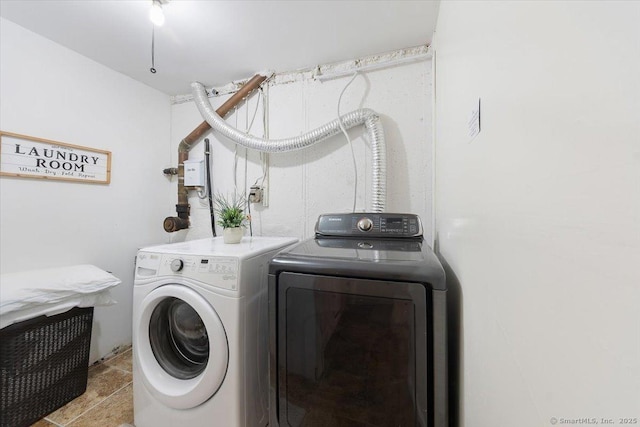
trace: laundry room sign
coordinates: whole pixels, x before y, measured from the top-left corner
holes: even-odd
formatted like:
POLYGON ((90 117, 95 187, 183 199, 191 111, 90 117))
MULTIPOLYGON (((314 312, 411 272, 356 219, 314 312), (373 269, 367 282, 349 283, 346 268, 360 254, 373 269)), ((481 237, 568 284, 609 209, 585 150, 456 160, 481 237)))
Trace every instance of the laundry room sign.
POLYGON ((91 183, 110 184, 111 162, 111 152, 12 133, 0 131, 0 176, 6 176, 48 179, 91 183))

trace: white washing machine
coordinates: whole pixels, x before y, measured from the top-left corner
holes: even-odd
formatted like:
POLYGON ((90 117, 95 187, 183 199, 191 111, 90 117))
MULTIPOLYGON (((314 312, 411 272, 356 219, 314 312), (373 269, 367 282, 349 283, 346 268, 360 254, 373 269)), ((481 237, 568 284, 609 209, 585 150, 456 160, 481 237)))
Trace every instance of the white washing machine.
POLYGON ((263 427, 268 424, 268 378, 267 291, 268 262, 280 250, 296 242, 295 238, 245 237, 240 244, 224 244, 221 237, 144 248, 138 252, 135 273, 133 304, 133 356, 134 420, 136 427, 182 427, 186 426, 263 427))

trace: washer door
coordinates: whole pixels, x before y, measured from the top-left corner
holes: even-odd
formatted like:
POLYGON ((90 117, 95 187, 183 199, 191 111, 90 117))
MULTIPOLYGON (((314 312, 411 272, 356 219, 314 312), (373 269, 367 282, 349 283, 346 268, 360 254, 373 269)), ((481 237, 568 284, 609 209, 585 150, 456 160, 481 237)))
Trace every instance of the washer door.
POLYGON ((136 329, 134 351, 141 371, 144 384, 155 397, 167 406, 178 409, 186 409, 196 407, 207 400, 216 393, 224 380, 228 363, 228 344, 223 324, 212 306, 197 292, 184 285, 169 284, 157 288, 148 294, 137 309, 138 315, 134 322, 136 329))

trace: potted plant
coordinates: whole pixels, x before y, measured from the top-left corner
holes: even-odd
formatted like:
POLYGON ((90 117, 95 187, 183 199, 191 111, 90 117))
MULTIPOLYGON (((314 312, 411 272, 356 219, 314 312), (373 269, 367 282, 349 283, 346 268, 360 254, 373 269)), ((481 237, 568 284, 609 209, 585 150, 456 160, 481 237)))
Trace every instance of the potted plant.
POLYGON ((243 235, 243 229, 246 225, 247 216, 243 213, 246 203, 246 199, 244 195, 239 195, 235 193, 230 199, 218 193, 215 197, 215 205, 214 210, 218 217, 217 223, 223 228, 223 239, 225 243, 239 243, 243 235))

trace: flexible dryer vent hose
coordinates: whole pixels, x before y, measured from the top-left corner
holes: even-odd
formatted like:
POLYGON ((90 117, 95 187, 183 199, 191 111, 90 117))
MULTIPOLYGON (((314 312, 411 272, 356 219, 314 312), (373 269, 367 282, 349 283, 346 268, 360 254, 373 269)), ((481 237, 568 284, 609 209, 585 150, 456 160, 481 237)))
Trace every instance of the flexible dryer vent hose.
MULTIPOLYGON (((268 140, 243 133, 229 125, 218 115, 209 102, 205 88, 201 83, 195 82, 191 84, 195 103, 202 116, 212 129, 219 132, 239 145, 248 148, 264 152, 285 152, 305 148, 324 140, 341 132, 339 119, 337 119, 302 135, 286 139, 268 140)), ((341 116, 342 123, 346 129, 359 125, 364 125, 367 131, 372 151, 372 193, 368 209, 372 212, 384 212, 386 199, 386 150, 383 129, 378 116, 372 109, 359 109, 341 116)))

